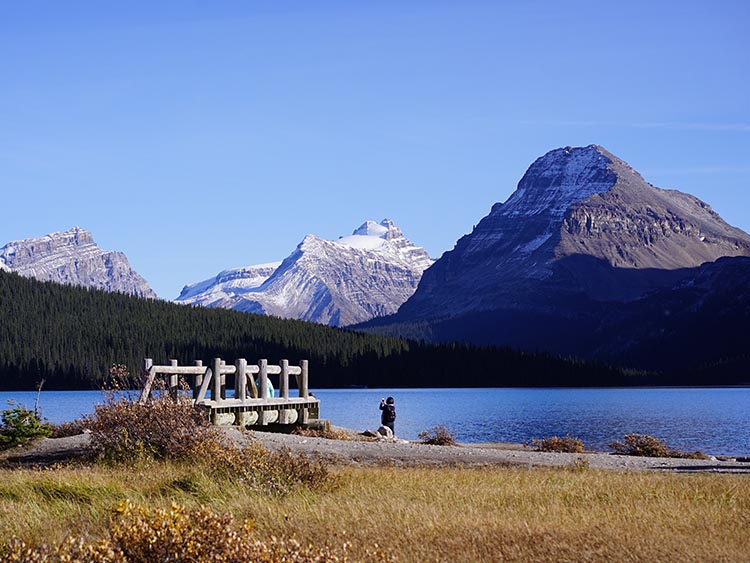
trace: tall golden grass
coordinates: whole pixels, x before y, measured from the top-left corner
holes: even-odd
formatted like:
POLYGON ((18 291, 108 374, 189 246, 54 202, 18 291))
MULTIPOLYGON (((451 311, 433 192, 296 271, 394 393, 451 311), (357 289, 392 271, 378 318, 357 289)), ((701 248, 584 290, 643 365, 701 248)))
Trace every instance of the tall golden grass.
POLYGON ((336 549, 346 544, 348 561, 384 560, 378 549, 402 562, 583 561, 750 561, 750 478, 742 475, 608 472, 585 469, 553 469, 414 467, 338 467, 334 487, 297 487, 283 495, 260 492, 227 474, 211 471, 209 463, 152 462, 136 467, 111 466, 0 471, 0 542, 5 546, 14 535, 31 545, 62 542, 67 536, 105 537, 115 506, 127 499, 140 505, 167 510, 176 502, 190 510, 205 506, 218 513, 228 513, 238 522, 253 520, 256 538, 297 538, 302 545, 336 549))

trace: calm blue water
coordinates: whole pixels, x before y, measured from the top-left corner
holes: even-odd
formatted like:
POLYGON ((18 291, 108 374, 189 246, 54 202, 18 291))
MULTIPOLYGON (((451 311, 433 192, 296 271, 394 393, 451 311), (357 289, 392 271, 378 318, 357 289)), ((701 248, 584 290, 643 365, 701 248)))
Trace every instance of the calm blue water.
MULTIPOLYGON (((337 425, 362 430, 379 426, 379 399, 388 395, 394 396, 398 414, 396 429, 398 436, 414 440, 419 432, 443 424, 452 429, 458 441, 465 442, 505 441, 526 442, 534 438, 569 435, 582 439, 588 447, 606 450, 609 442, 630 433, 650 434, 665 440, 671 447, 686 450, 699 450, 718 455, 750 455, 750 388, 721 388, 533 389, 407 389, 387 390, 365 389, 313 390, 321 402, 321 416, 337 425)), ((43 391, 40 404, 43 415, 52 422, 70 420, 92 411, 95 403, 103 401, 101 393, 96 391, 43 391)), ((33 409, 35 392, 0 392, 0 408, 5 408, 7 400, 14 400, 33 409)))

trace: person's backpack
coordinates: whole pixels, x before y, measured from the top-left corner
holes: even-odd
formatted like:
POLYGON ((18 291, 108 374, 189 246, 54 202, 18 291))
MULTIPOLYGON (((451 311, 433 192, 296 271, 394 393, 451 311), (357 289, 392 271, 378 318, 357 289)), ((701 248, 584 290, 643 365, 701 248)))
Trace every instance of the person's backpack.
POLYGON ((383 418, 384 422, 390 423, 395 421, 396 415, 395 406, 389 404, 384 407, 383 418))

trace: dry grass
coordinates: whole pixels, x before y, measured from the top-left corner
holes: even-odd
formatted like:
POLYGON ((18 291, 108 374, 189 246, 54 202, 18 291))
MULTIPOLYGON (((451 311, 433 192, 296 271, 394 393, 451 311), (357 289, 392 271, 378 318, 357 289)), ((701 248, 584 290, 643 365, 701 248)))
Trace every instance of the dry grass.
POLYGON ((7 470, 0 472, 0 543, 4 544, 14 535, 32 544, 61 541, 69 534, 102 536, 112 513, 112 508, 125 499, 147 506, 168 510, 174 501, 192 510, 206 504, 218 513, 230 513, 238 523, 251 518, 259 538, 296 536, 303 545, 336 548, 350 542, 350 561, 383 560, 372 554, 376 543, 403 562, 462 561, 750 561, 750 479, 746 476, 602 472, 593 470, 484 468, 339 468, 336 487, 323 488, 297 487, 285 495, 264 494, 204 465, 160 462, 137 467, 61 468, 41 471, 7 470))

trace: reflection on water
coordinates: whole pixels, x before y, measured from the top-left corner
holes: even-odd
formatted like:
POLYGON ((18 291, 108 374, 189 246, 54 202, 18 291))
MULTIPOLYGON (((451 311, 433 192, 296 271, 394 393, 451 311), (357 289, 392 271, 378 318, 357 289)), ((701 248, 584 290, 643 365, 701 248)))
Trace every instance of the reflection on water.
MULTIPOLYGON (((684 450, 700 449, 710 454, 750 455, 750 388, 707 388, 547 389, 524 389, 327 389, 313 390, 321 402, 321 416, 338 425, 361 430, 378 427, 380 412, 378 408, 380 398, 389 395, 394 396, 397 409, 396 432, 402 438, 415 439, 420 431, 442 424, 453 430, 457 440, 464 442, 507 441, 527 442, 534 438, 569 435, 582 439, 588 447, 606 450, 608 443, 630 433, 650 434, 665 440, 671 447, 684 450)), ((94 403, 103 401, 102 393, 94 391, 42 391, 40 406, 44 416, 54 422, 73 419, 83 414, 92 412, 94 403)), ((36 392, 2 392, 0 396, 0 407, 11 399, 33 408, 36 392)))

